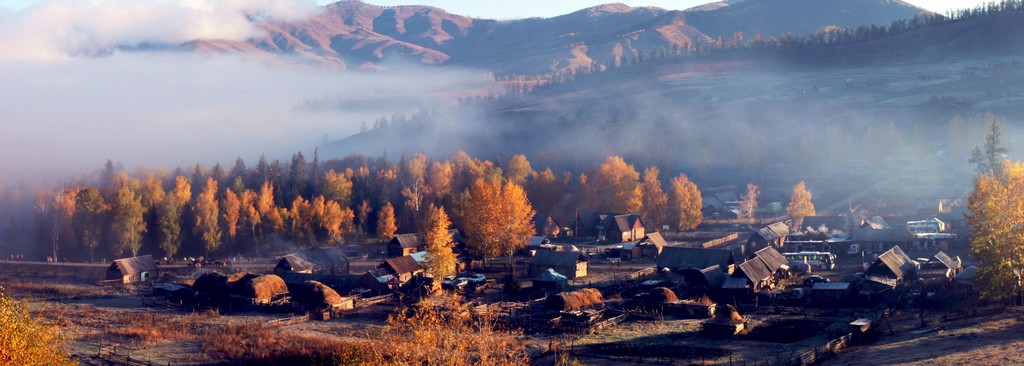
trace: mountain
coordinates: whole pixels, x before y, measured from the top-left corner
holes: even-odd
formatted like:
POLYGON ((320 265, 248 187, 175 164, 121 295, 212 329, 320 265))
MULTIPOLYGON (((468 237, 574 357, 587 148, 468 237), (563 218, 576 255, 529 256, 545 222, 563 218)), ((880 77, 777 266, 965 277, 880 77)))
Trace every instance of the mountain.
POLYGON ((926 12, 897 0, 757 0, 725 1, 683 11, 610 4, 593 7, 556 17, 501 21, 473 18, 452 14, 442 9, 428 6, 405 6, 383 7, 352 0, 345 0, 325 6, 321 13, 305 21, 259 23, 267 35, 242 42, 215 40, 198 40, 181 45, 176 49, 187 52, 213 52, 293 56, 301 62, 340 68, 374 67, 392 60, 430 64, 456 65, 488 70, 500 74, 545 74, 569 71, 584 67, 605 67, 653 53, 713 42, 719 36, 729 39, 738 31, 750 36, 760 34, 765 37, 787 33, 805 35, 827 26, 856 27, 861 25, 884 24, 926 12))

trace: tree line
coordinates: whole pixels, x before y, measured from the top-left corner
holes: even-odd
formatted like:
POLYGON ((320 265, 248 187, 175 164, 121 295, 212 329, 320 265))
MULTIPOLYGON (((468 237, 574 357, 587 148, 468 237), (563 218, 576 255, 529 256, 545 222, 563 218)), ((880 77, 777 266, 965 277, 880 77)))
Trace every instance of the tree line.
POLYGON ((700 224, 702 201, 698 187, 683 173, 662 183, 660 168, 652 166, 640 171, 620 157, 610 157, 601 164, 580 172, 535 170, 524 155, 516 155, 503 163, 471 157, 463 151, 442 159, 430 159, 422 152, 396 160, 360 155, 321 161, 317 151, 309 162, 300 151, 284 162, 263 157, 252 168, 239 158, 229 170, 220 166, 149 170, 144 168, 130 174, 110 160, 98 173, 71 183, 29 191, 26 187, 0 185, 0 212, 8 251, 64 259, 97 261, 113 257, 144 254, 159 256, 225 256, 252 253, 281 244, 308 247, 390 239, 397 233, 421 232, 443 238, 440 227, 461 229, 468 237, 473 253, 480 257, 500 257, 516 250, 533 232, 533 213, 542 212, 562 220, 570 220, 578 209, 640 214, 649 228, 665 225, 686 231, 700 224))

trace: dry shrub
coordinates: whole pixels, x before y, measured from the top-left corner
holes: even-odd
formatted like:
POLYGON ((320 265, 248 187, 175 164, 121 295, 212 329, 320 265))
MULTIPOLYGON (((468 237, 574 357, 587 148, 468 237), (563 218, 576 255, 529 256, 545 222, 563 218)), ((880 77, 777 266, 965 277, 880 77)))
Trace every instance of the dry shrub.
POLYGON ((553 309, 562 310, 580 310, 592 307, 600 306, 604 304, 603 296, 599 290, 591 288, 586 288, 581 290, 572 292, 564 292, 554 296, 548 300, 548 306, 553 309))
POLYGON ((647 301, 651 302, 660 303, 673 303, 679 300, 675 293, 671 290, 667 288, 663 287, 658 287, 651 290, 647 295, 647 301))
POLYGON ((329 306, 341 303, 342 299, 338 293, 329 287, 317 281, 306 281, 296 286, 292 294, 292 301, 311 307, 329 306))
POLYGON ((703 295, 701 296, 696 298, 692 298, 688 300, 689 302, 693 304, 709 306, 713 304, 714 303, 707 295, 703 295))
POLYGON ((114 322, 106 329, 105 333, 110 336, 125 338, 136 344, 145 346, 157 344, 163 342, 192 339, 197 332, 198 325, 207 315, 203 313, 186 316, 177 316, 146 312, 130 312, 115 318, 114 322))
POLYGON ((286 283, 278 275, 264 275, 251 278, 240 287, 239 293, 242 295, 260 302, 270 302, 274 297, 288 293, 288 289, 286 283))
POLYGON ((74 365, 69 356, 67 345, 67 339, 58 326, 43 324, 29 314, 25 303, 14 299, 8 296, 0 286, 0 365, 24 365, 28 366, 43 365, 74 365))
POLYGON ((734 306, 730 305, 725 305, 725 311, 718 311, 716 312, 714 320, 721 323, 740 324, 744 323, 744 318, 740 315, 738 311, 734 306))
POLYGON ((211 358, 252 365, 340 364, 354 364, 367 365, 374 364, 368 344, 344 341, 336 338, 325 336, 318 337, 280 332, 259 323, 229 325, 213 333, 203 344, 204 353, 211 358))

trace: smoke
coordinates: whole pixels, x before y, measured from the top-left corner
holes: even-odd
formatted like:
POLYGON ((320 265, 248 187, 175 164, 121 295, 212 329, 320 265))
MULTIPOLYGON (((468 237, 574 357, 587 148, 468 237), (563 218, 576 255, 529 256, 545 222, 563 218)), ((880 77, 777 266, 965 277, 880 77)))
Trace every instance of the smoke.
POLYGON ((121 47, 132 47, 150 45, 174 45, 197 39, 212 39, 242 41, 263 34, 253 22, 267 20, 301 20, 313 15, 320 9, 309 0, 188 0, 176 2, 136 0, 126 1, 106 0, 79 1, 75 0, 48 0, 14 13, 0 13, 0 45, 0 61, 53 61, 84 55, 104 54, 121 47))
POLYGON ((200 163, 230 162, 240 156, 251 162, 263 152, 270 158, 285 156, 301 149, 308 152, 314 145, 358 132, 361 123, 411 107, 448 108, 458 91, 487 87, 483 72, 391 64, 386 70, 373 72, 325 70, 267 64, 261 61, 222 55, 208 57, 182 53, 119 53, 109 57, 75 59, 42 63, 0 62, 0 131, 0 172, 9 179, 39 176, 61 178, 99 168, 107 158, 122 162, 128 169, 140 166, 176 166, 200 163), (398 98, 404 101, 401 106, 385 105, 320 108, 308 108, 310 104, 344 105, 346 101, 357 101, 398 98))

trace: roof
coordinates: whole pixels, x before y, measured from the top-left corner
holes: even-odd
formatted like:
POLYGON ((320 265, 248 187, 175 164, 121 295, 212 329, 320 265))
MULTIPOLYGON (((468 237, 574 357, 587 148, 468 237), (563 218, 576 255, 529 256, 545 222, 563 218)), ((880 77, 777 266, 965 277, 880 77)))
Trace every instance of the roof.
POLYGON ((417 263, 423 263, 427 260, 428 254, 428 252, 424 251, 423 252, 419 252, 410 254, 409 257, 413 258, 417 263))
POLYGON ((847 282, 829 282, 827 283, 821 282, 814 284, 811 289, 813 291, 825 290, 844 291, 848 291, 851 287, 851 283, 847 282))
POLYGON ((757 283, 769 278, 773 275, 774 271, 770 269, 768 265, 763 261, 761 257, 755 257, 745 261, 738 266, 738 270, 741 271, 744 276, 752 282, 757 283))
POLYGON ((543 235, 549 221, 556 227, 559 227, 559 223, 554 218, 554 217, 546 213, 536 213, 533 218, 533 222, 535 227, 536 232, 543 235))
POLYGON ((756 234, 759 235, 766 240, 769 241, 785 237, 789 235, 789 227, 784 223, 780 222, 776 222, 762 228, 758 230, 756 234))
POLYGON ((788 261, 777 250, 772 247, 766 247, 756 252, 755 257, 762 260, 772 272, 782 268, 788 268, 788 261))
POLYGON ((876 230, 887 229, 892 229, 888 224, 882 217, 878 216, 874 216, 864 220, 862 227, 876 230))
POLYGON ((122 275, 135 275, 137 276, 144 272, 155 272, 159 269, 151 255, 144 255, 135 257, 125 258, 114 260, 110 267, 112 270, 115 266, 122 275))
POLYGON ((899 246, 897 246, 879 255, 881 256, 865 271, 865 275, 880 275, 879 270, 884 267, 893 273, 898 279, 913 273, 917 269, 914 261, 905 254, 899 246))
POLYGON ((398 243, 401 248, 418 248, 422 246, 422 235, 415 233, 408 234, 398 234, 392 239, 391 243, 398 243))
POLYGON ((850 229, 850 218, 847 216, 840 216, 810 216, 804 217, 801 230, 808 227, 821 231, 820 230, 823 225, 830 230, 841 230, 845 231, 850 229))
POLYGON ((346 288, 349 284, 349 278, 346 276, 336 276, 324 274, 314 274, 291 272, 285 272, 278 275, 285 283, 291 285, 300 284, 306 281, 316 281, 333 288, 346 288))
POLYGON ((950 257, 942 251, 940 251, 933 257, 937 260, 943 264, 950 269, 958 269, 959 265, 956 260, 955 260, 950 257))
POLYGON ((719 265, 715 265, 704 269, 700 271, 704 276, 708 282, 712 287, 719 287, 724 281, 726 277, 724 272, 719 265))
POLYGON ((744 278, 728 277, 724 279, 724 280, 721 286, 722 289, 745 289, 748 281, 744 278))
POLYGON ((419 264, 416 260, 409 256, 402 256, 385 260, 381 265, 389 267, 397 274, 412 273, 422 270, 419 264))
POLYGON ((657 268, 683 269, 688 268, 701 269, 716 265, 720 265, 724 271, 728 266, 735 263, 731 250, 678 247, 666 246, 657 259, 657 268))
POLYGON ((554 282, 565 283, 568 281, 567 277, 561 274, 554 271, 554 269, 549 268, 537 277, 534 281, 549 282, 554 282))
POLYGON ((340 248, 315 248, 286 255, 278 262, 278 267, 285 268, 290 268, 291 271, 317 271, 325 269, 340 267, 344 267, 349 261, 340 248))
POLYGON ((641 239, 638 245, 652 244, 660 248, 666 247, 668 245, 666 241, 659 232, 652 232, 651 233, 647 233, 645 237, 641 239))
POLYGON ((586 257, 581 252, 575 251, 539 251, 530 261, 530 266, 555 267, 570 266, 575 267, 578 261, 586 261, 586 257))
POLYGON ((879 229, 879 230, 863 228, 854 230, 851 239, 855 242, 906 242, 908 233, 907 230, 902 228, 896 229, 879 229))
POLYGON ((394 276, 390 274, 387 274, 379 270, 368 270, 364 276, 370 276, 378 282, 382 284, 386 284, 394 278, 394 276))
POLYGON ((959 284, 972 285, 973 281, 977 274, 978 268, 977 266, 972 265, 967 267, 957 275, 954 281, 959 284))

